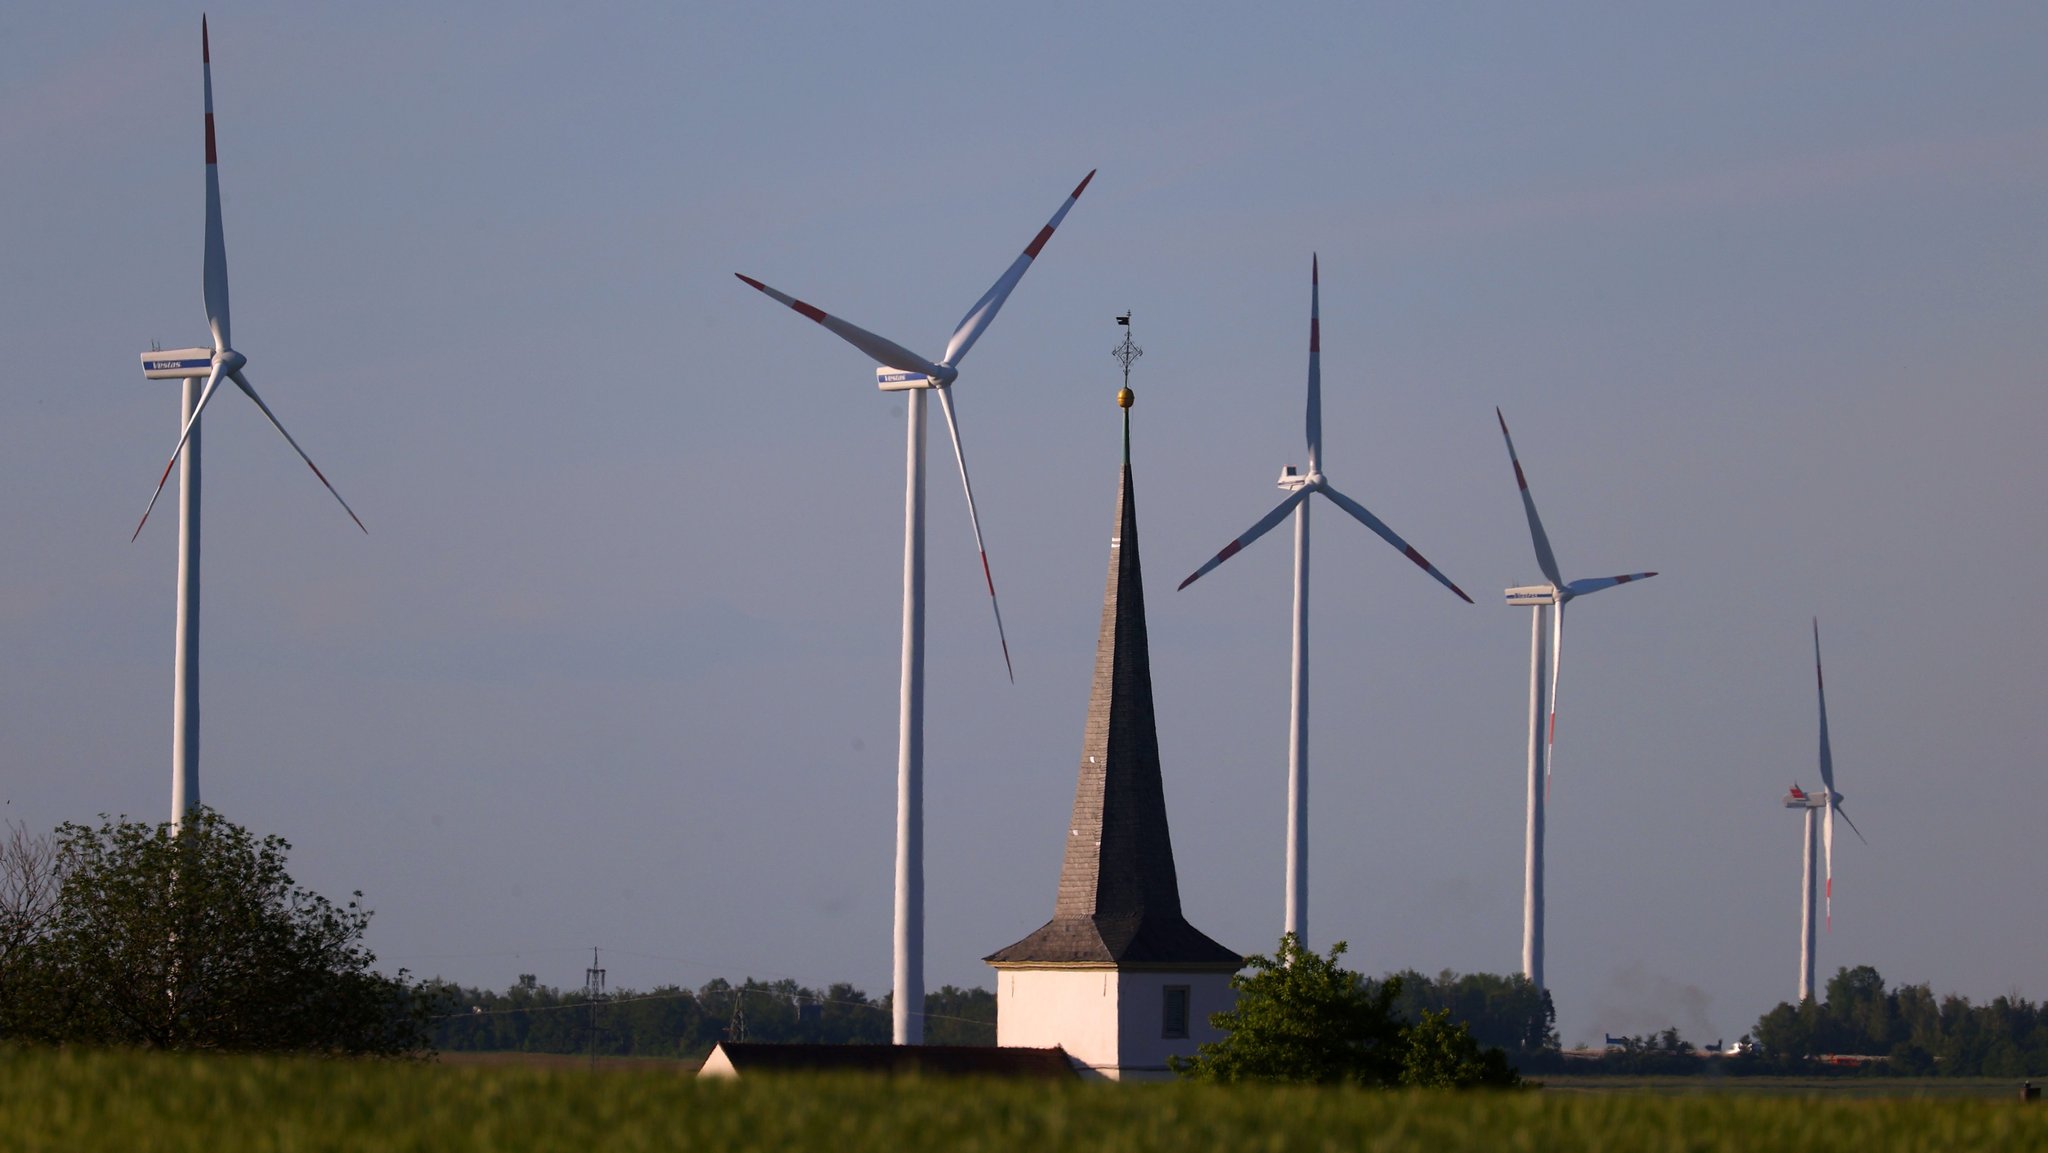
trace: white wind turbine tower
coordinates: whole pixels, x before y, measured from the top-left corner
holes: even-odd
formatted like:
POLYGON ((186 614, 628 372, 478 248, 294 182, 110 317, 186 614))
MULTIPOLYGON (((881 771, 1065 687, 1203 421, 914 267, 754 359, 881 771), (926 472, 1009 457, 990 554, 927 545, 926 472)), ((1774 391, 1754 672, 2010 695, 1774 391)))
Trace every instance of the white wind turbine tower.
POLYGON ((1783 801, 1784 807, 1804 812, 1802 840, 1802 924, 1799 983, 1799 1003, 1811 1000, 1814 988, 1815 913, 1813 904, 1817 816, 1821 821, 1821 839, 1825 847, 1824 901, 1831 927, 1833 818, 1839 813, 1861 841, 1864 837, 1842 809, 1843 796, 1835 787, 1816 617, 1813 623, 1819 720, 1819 766, 1823 787, 1820 796, 1807 793, 1795 783, 1783 801))
POLYGON ((1094 176, 1091 169, 1026 248, 959 322, 937 363, 742 274, 735 274, 745 283, 830 330, 877 362, 876 379, 881 391, 908 391, 903 616, 899 726, 898 800, 895 886, 892 1037, 895 1044, 921 1044, 923 1036, 923 858, 924 532, 927 392, 936 392, 947 421, 1006 666, 1014 679, 950 393, 961 360, 988 328, 1001 307, 1094 176))
POLYGON ((1319 292, 1319 260, 1312 255, 1312 289, 1306 419, 1307 474, 1298 474, 1293 465, 1286 465, 1277 485, 1290 493, 1277 506, 1177 586, 1184 589, 1280 523, 1292 511, 1295 516, 1295 539, 1286 862, 1285 931, 1307 945, 1308 763, 1307 743, 1309 671, 1307 636, 1310 545, 1310 494, 1320 493, 1401 552, 1469 604, 1472 599, 1371 512, 1330 485, 1320 468, 1321 438, 1319 292))
POLYGON ((1564 581, 1538 514, 1505 421, 1497 407, 1496 413, 1514 469, 1538 564, 1548 583, 1505 590, 1508 605, 1533 607, 1529 725, 1522 973, 1539 989, 1544 988, 1544 890, 1545 812, 1552 751, 1556 729, 1555 702, 1564 606, 1574 598, 1614 586, 1655 577, 1655 572, 1564 581), (1543 677, 1546 606, 1549 610, 1549 678, 1543 677))
POLYGON ((232 380, 258 407, 361 529, 364 525, 259 397, 242 370, 248 361, 230 342, 229 297, 220 200, 210 66, 210 42, 206 20, 202 16, 202 61, 204 100, 205 171, 204 300, 213 340, 212 346, 142 353, 141 360, 146 379, 180 379, 184 381, 182 426, 179 441, 131 540, 138 538, 172 471, 182 461, 174 684, 172 827, 175 832, 189 810, 199 805, 199 673, 198 662, 200 539, 200 416, 223 378, 232 380))

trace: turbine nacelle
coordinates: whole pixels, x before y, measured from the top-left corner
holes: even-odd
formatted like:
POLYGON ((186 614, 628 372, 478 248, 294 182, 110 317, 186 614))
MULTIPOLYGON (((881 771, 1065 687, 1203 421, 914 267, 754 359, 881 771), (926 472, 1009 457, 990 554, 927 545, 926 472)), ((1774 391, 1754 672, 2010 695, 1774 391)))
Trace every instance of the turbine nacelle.
POLYGON ((1564 599, 1569 599, 1568 594, 1560 597, 1560 590, 1555 586, 1547 584, 1516 587, 1505 590, 1506 604, 1515 607, 1534 607, 1559 603, 1564 599))
POLYGON ((937 375, 877 365, 876 372, 877 387, 882 391, 908 391, 920 389, 945 389, 957 378, 957 369, 940 365, 941 373, 937 375))
POLYGON ((1827 803, 1823 796, 1809 793, 1794 784, 1783 799, 1783 806, 1789 809, 1819 809, 1824 807, 1827 803))
POLYGON ((216 351, 211 346, 168 350, 153 350, 141 354, 141 364, 145 378, 150 380, 171 379, 203 379, 211 375, 216 351))
POLYGON ((1285 465, 1276 485, 1283 490, 1292 492, 1307 489, 1319 489, 1323 487, 1325 478, 1312 464, 1309 474, 1300 474, 1294 465, 1285 465))

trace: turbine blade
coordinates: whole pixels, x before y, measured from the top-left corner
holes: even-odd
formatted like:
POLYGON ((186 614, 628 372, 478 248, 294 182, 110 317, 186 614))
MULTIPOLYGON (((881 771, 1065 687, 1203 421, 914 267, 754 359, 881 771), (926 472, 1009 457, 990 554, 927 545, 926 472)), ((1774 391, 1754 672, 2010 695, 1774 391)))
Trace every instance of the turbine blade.
POLYGON ((1048 222, 998 279, 993 286, 978 299, 959 323, 950 339, 941 363, 948 367, 955 367, 986 330, 1012 291, 1095 175, 1092 169, 1077 186, 1048 222))
POLYGON ((238 386, 259 408, 272 425, 287 441, 363 532, 367 534, 367 529, 339 493, 279 421, 253 388, 241 371, 237 370, 230 375, 238 386))
POLYGON ((231 348, 229 297, 218 172, 210 62, 210 40, 205 19, 202 15, 202 56, 204 95, 205 177, 205 228, 203 266, 203 287, 205 304, 216 352, 231 348))
POLYGON ((1832 862, 1832 848, 1834 836, 1834 815, 1838 808, 1833 797, 1830 793, 1827 797, 1827 807, 1823 821, 1823 837, 1825 864, 1824 902, 1827 925, 1831 932, 1832 862))
POLYGON ((1554 746, 1557 727, 1557 696, 1561 658, 1561 641, 1565 602, 1561 598, 1553 604, 1551 678, 1545 764, 1546 799, 1550 776, 1554 768, 1554 746))
POLYGON ((972 527, 991 601, 1007 671, 1014 685, 1014 674, 995 590, 979 523, 955 414, 950 397, 950 389, 941 388, 936 390, 946 420, 959 467, 972 527))
POLYGON ((1347 512, 1377 534, 1468 604, 1472 603, 1471 598, 1416 550, 1360 504, 1325 483, 1320 486, 1320 491, 1347 512))
POLYGON ((1319 257, 1312 253, 1312 292, 1306 423, 1306 438, 1309 473, 1313 475, 1319 472, 1322 427, 1321 408, 1319 300, 1319 257))
POLYGON ((735 273, 740 280, 838 335, 878 363, 898 370, 920 372, 944 382, 952 379, 954 373, 892 341, 833 316, 805 302, 782 293, 750 277, 735 273))
POLYGON ((1543 575, 1554 585, 1563 590, 1565 585, 1529 489, 1503 415, 1497 406, 1496 413, 1511 459, 1532 537, 1538 563, 1543 575))
POLYGON ((1867 839, 1854 824, 1853 820, 1848 817, 1845 809, 1837 799, 1834 803, 1835 809, 1856 835, 1861 842, 1868 844, 1867 839))
POLYGON ((185 422, 177 444, 143 515, 131 539, 131 544, 137 539, 167 482, 171 470, 175 466, 192 431, 216 390, 223 375, 221 364, 216 363, 201 392, 190 419, 185 422))
POLYGON ((1813 626, 1816 660, 1816 676, 1819 722, 1819 767, 1824 788, 1831 796, 1835 791, 1832 757, 1825 700, 1825 693, 1816 616, 1813 626))
POLYGON ((1568 597, 1577 597, 1618 585, 1644 580, 1657 576, 1658 572, 1644 572, 1600 578, 1586 578, 1571 582, 1563 588, 1568 597))
POLYGON ((1239 552, 1247 545, 1275 527, 1304 499, 1310 490, 1304 488, 1290 494, 1250 528, 1229 543, 1213 557, 1180 583, 1176 590, 1183 589, 1239 552))

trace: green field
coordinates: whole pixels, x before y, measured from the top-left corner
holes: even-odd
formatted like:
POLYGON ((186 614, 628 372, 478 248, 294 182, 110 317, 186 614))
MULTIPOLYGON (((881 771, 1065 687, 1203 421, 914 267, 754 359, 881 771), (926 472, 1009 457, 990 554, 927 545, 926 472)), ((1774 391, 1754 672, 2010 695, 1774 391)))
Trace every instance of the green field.
POLYGON ((1710 1075, 1678 1076, 1636 1076, 1572 1075, 1537 1079, 1549 1094, 1733 1095, 1759 1097, 1798 1097, 1846 1100, 1862 1098, 2018 1100, 2019 1083, 2010 1079, 1858 1076, 1795 1077, 1791 1076, 1718 1077, 1710 1075))
POLYGON ((2048 1107, 2003 1100, 1844 1096, 1830 1086, 1799 1097, 1714 1093, 1544 1091, 1505 1095, 1395 1094, 1324 1090, 815 1079, 702 1085, 676 1068, 410 1064, 290 1059, 0 1050, 0 1148, 27 1150, 381 1151, 727 1149, 859 1153, 922 1149, 1053 1151, 1476 1150, 1926 1151, 2048 1149, 2048 1107))

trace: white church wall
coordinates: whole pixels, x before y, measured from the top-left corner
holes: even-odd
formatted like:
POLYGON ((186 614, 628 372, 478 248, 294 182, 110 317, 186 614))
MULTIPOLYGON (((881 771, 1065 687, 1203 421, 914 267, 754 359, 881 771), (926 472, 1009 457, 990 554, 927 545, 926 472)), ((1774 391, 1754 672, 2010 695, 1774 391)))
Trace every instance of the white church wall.
POLYGON ((1235 994, 1229 987, 1230 974, 1213 972, 1161 972, 1140 970, 1121 972, 1118 1027, 1121 1079, 1171 1078, 1167 1062, 1169 1056, 1193 1057, 1199 1044, 1221 1040, 1222 1034, 1209 1023, 1209 1016, 1232 1006, 1235 994), (1182 987, 1188 991, 1185 1037, 1165 1037, 1167 988, 1182 987))
POLYGON ((1062 1046, 1070 1057, 1093 1070, 1116 1065, 1118 974, 1111 970, 1043 969, 1005 969, 998 972, 997 1045, 1038 1048, 1062 1046))
POLYGON ((998 975, 997 1045, 1038 1048, 1062 1046, 1070 1057, 1097 1076, 1121 1080, 1169 1079, 1172 1075, 1166 1060, 1171 1055, 1194 1056, 1197 1045, 1221 1039, 1221 1033, 1209 1024, 1208 1017, 1234 1003, 1228 973, 1131 971, 1103 969, 1002 969, 998 975), (1171 986, 1188 989, 1187 1036, 1165 1037, 1166 990, 1171 986))

